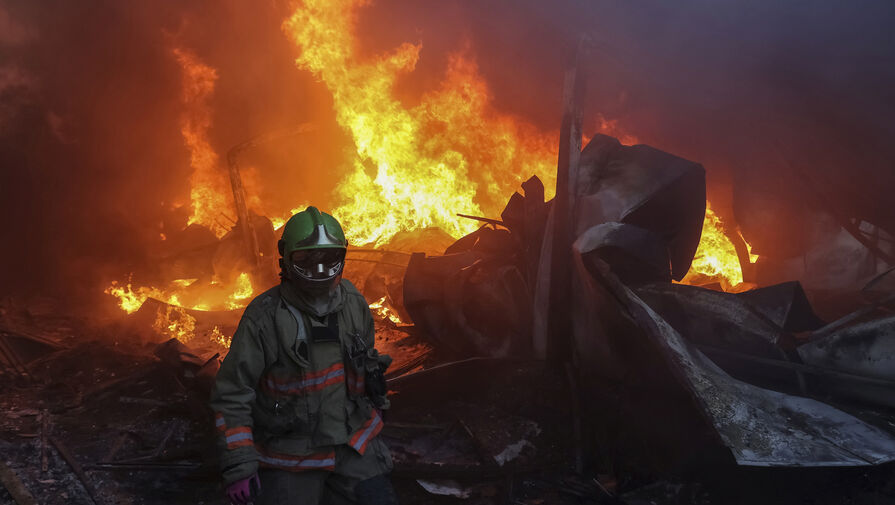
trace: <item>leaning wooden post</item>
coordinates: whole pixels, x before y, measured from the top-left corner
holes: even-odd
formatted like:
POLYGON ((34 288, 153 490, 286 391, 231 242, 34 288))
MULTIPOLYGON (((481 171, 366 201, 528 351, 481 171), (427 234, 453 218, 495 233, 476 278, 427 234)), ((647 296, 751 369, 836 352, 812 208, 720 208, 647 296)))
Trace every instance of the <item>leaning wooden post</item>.
POLYGON ((246 193, 243 184, 237 158, 240 150, 234 147, 227 153, 228 171, 234 198, 235 207, 237 211, 239 230, 243 241, 246 253, 256 274, 264 271, 265 263, 261 255, 256 231, 248 210, 246 200, 246 193))
POLYGON ((238 158, 245 151, 273 141, 278 140, 313 131, 316 127, 310 123, 303 123, 297 127, 289 130, 276 131, 255 137, 236 145, 229 149, 226 156, 228 165, 228 171, 241 234, 247 256, 251 263, 253 270, 253 277, 257 276, 268 279, 276 283, 279 271, 273 258, 263 258, 257 232, 251 219, 247 204, 246 191, 242 181, 238 158))
POLYGON ((574 237, 577 177, 582 141, 581 120, 581 104, 583 97, 585 76, 580 64, 584 50, 585 38, 581 37, 565 73, 563 97, 563 112, 560 133, 555 196, 552 213, 553 225, 552 250, 549 278, 549 305, 547 319, 548 339, 546 343, 546 359, 558 365, 571 358, 571 319, 569 299, 571 279, 571 247, 574 237))

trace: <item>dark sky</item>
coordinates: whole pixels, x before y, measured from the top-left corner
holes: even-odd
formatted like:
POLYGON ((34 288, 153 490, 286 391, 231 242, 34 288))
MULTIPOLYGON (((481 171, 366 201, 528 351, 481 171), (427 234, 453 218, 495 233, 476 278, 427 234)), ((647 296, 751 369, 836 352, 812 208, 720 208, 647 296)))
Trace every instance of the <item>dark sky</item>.
MULTIPOLYGON (((448 53, 467 47, 493 91, 496 107, 551 131, 557 129, 564 58, 581 32, 593 42, 585 65, 589 74, 585 126, 593 130, 602 116, 641 141, 706 165, 710 196, 722 213, 729 215, 734 193, 740 214, 766 215, 751 208, 774 209, 774 221, 740 218, 750 241, 767 251, 806 225, 808 211, 823 205, 895 229, 890 200, 895 184, 895 40, 895 3, 888 0, 819 1, 731 0, 545 1, 526 0, 460 1, 379 0, 361 10, 358 28, 365 52, 374 55, 408 41, 424 44, 417 70, 398 86, 403 98, 410 101, 440 80, 448 53)), ((173 201, 183 201, 188 193, 189 159, 179 131, 181 72, 170 50, 186 46, 219 72, 210 140, 219 153, 253 135, 307 121, 318 123, 324 141, 297 148, 293 156, 319 165, 338 158, 346 140, 333 122, 327 90, 293 65, 294 48, 279 29, 290 8, 286 1, 226 1, 0 0, 0 204, 3 268, 0 272, 0 293, 100 291, 105 282, 142 264, 173 201)), ((285 169, 289 161, 272 159, 269 177, 280 186, 313 193, 325 192, 339 175, 325 171, 313 177, 285 169)))

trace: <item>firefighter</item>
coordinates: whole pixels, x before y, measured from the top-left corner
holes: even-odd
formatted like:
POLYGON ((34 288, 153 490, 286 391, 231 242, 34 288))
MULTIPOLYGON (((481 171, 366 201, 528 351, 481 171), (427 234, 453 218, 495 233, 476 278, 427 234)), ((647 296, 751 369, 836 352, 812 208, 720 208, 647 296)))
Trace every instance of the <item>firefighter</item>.
POLYGON ((383 426, 382 411, 389 407, 383 373, 392 360, 386 355, 379 355, 374 346, 374 323, 365 297, 348 281, 341 278, 348 243, 338 220, 312 206, 296 214, 285 224, 279 246, 282 283, 256 297, 246 308, 216 378, 210 403, 218 433, 223 483, 232 504, 281 505, 331 503, 388 504, 397 503, 388 475, 393 465, 389 450, 378 435, 383 426))

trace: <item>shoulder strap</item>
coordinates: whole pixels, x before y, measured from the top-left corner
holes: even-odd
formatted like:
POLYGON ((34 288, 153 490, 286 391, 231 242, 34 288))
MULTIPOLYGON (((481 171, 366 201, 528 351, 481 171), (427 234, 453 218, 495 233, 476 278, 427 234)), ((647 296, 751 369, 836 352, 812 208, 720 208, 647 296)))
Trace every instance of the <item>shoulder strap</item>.
POLYGON ((283 303, 293 316, 295 318, 297 326, 296 345, 307 341, 307 331, 305 327, 304 320, 301 312, 290 304, 284 300, 283 303))

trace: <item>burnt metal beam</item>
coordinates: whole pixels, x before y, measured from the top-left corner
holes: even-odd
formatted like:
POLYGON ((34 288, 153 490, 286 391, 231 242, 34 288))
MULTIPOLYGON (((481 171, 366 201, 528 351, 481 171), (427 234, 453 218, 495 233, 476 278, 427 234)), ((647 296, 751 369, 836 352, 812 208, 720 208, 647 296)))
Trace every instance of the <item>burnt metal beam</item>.
POLYGON ((491 218, 482 217, 463 214, 457 213, 456 216, 464 218, 474 220, 482 222, 489 224, 503 226, 501 227, 506 227, 506 225, 503 221, 491 218))

